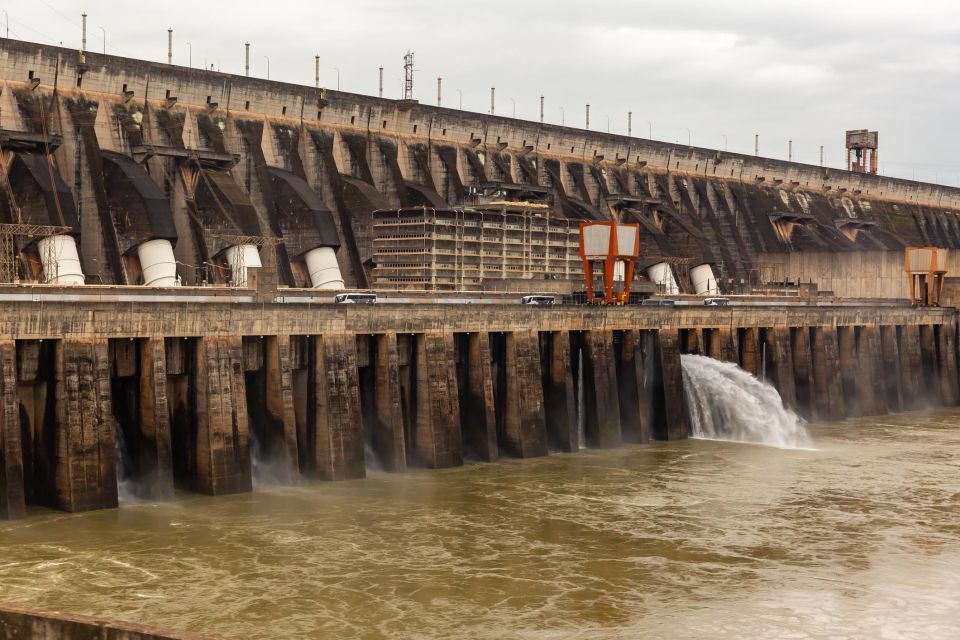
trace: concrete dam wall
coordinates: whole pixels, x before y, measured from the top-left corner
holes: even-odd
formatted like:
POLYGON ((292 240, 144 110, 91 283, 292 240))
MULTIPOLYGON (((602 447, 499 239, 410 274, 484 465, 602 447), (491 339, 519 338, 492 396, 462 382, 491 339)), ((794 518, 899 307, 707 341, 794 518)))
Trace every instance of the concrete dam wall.
MULTIPOLYGON (((312 287, 307 255, 317 248, 332 249, 347 287, 368 287, 376 265, 373 210, 419 207, 438 209, 478 205, 491 200, 541 203, 555 220, 618 219, 641 224, 641 268, 668 259, 679 265, 711 264, 722 288, 771 280, 816 280, 814 261, 793 261, 784 256, 798 252, 818 254, 820 264, 841 253, 899 253, 907 244, 960 248, 960 189, 512 119, 211 72, 7 40, 0 45, 0 127, 10 188, 1 196, 3 220, 55 226, 78 240, 81 269, 88 283, 137 285, 145 282, 140 246, 151 240, 168 240, 174 247, 177 275, 184 284, 231 284, 230 248, 244 238, 260 238, 264 275, 287 287, 312 287)), ((30 242, 18 238, 20 281, 39 279, 41 257, 30 242)), ((870 297, 899 297, 903 291, 893 282, 870 297)), ((677 268, 681 290, 692 290, 685 267, 677 268)))
POLYGON ((695 353, 734 363, 774 384, 788 406, 810 418, 825 420, 958 403, 956 312, 895 306, 648 309, 644 307, 527 309, 495 305, 407 305, 359 306, 225 303, 213 298, 205 302, 130 303, 34 301, 6 303, 0 343, 0 390, 4 406, 0 431, 0 515, 20 518, 28 502, 76 512, 118 505, 118 477, 146 498, 170 497, 175 488, 214 495, 251 490, 254 462, 269 462, 274 476, 290 483, 300 477, 333 480, 364 477, 369 463, 389 471, 462 465, 465 459, 495 460, 500 456, 532 457, 589 447, 681 439, 688 437, 680 354, 695 353))

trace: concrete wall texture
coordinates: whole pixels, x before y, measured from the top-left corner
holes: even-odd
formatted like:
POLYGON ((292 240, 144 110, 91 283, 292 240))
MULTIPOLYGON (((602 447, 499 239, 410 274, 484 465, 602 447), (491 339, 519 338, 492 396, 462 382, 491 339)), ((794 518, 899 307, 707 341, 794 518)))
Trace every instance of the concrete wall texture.
MULTIPOLYGON (((933 245, 960 248, 960 189, 525 121, 108 56, 65 49, 7 40, 0 44, 0 128, 15 132, 62 135, 64 141, 54 153, 55 166, 77 205, 83 264, 90 282, 138 284, 139 273, 130 249, 145 238, 172 233, 184 282, 224 282, 222 252, 229 236, 254 235, 284 239, 275 251, 263 250, 265 266, 282 286, 307 286, 301 253, 318 244, 338 244, 338 261, 349 286, 367 287, 372 270, 374 208, 468 206, 478 193, 548 203, 550 215, 576 219, 621 219, 642 224, 641 267, 667 257, 712 264, 722 281, 758 280, 761 255, 803 252, 836 253, 867 251, 899 253, 905 245, 933 245), (154 182, 167 209, 146 207, 141 173, 154 182)), ((18 152, 13 149, 6 158, 14 171, 18 152)), ((37 223, 53 216, 36 211, 37 223)))

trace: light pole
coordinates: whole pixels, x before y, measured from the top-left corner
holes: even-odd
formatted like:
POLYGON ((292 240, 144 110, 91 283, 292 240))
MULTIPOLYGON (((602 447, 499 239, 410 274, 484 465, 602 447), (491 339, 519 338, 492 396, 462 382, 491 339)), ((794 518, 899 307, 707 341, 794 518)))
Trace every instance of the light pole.
POLYGON ((516 104, 515 99, 511 97, 510 99, 512 103, 512 116, 515 120, 516 116, 516 104))
POLYGON ((560 106, 559 108, 561 111, 562 116, 561 123, 562 126, 565 126, 565 112, 564 107, 560 106))
POLYGON ((649 121, 647 121, 648 127, 648 139, 652 139, 652 123, 649 121))
POLYGON ((340 91, 340 72, 339 68, 335 67, 332 69, 336 72, 337 76, 337 91, 340 91))
POLYGON ((606 116, 607 126, 607 133, 610 133, 610 120, 609 116, 606 116))
POLYGON ((5 16, 6 28, 6 38, 9 39, 9 17, 8 13, 5 9, 3 12, 5 16))
POLYGON ((692 136, 691 132, 689 128, 686 128, 686 130, 688 134, 688 146, 692 146, 691 144, 691 140, 692 136))
POLYGON ((264 56, 265 59, 267 64, 267 78, 269 81, 270 77, 270 60, 268 56, 264 56))
POLYGON ((459 97, 459 110, 463 111, 462 110, 462 99, 463 95, 461 90, 457 88, 457 90, 459 97))
POLYGON ((192 68, 192 44, 191 42, 187 42, 188 48, 188 64, 189 68, 192 68))
POLYGON ((728 143, 728 139, 726 134, 721 134, 722 137, 724 141, 724 149, 725 153, 727 151, 728 143))
POLYGON ((103 47, 103 52, 105 56, 106 50, 105 52, 106 46, 106 36, 104 26, 103 28, 102 26, 98 28, 100 29, 102 33, 103 47))

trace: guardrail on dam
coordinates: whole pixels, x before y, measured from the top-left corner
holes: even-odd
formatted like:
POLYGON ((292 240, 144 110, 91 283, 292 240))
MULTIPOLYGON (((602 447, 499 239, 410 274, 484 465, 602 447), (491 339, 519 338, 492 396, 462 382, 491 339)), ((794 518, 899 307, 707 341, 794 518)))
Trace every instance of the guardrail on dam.
POLYGON ((118 470, 144 496, 163 499, 179 488, 213 495, 251 490, 251 450, 271 462, 276 474, 291 481, 300 476, 331 480, 364 477, 367 455, 391 472, 411 466, 446 467, 462 464, 465 457, 494 460, 501 455, 528 457, 579 449, 578 414, 582 415, 585 446, 601 447, 687 437, 680 353, 700 353, 734 363, 773 382, 787 404, 809 418, 832 419, 958 402, 956 312, 951 309, 896 307, 609 308, 572 306, 529 308, 501 305, 314 305, 297 307, 272 303, 6 303, 0 327, 0 393, 4 409, 0 431, 0 513, 9 518, 22 517, 27 501, 70 511, 116 507, 118 470), (115 444, 119 436, 126 449, 118 462, 115 444))

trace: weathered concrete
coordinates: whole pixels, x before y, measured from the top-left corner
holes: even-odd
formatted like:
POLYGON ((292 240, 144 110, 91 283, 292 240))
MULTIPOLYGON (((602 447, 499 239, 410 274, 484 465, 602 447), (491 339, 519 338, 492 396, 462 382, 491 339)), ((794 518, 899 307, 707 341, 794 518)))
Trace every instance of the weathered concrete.
POLYGON ((657 439, 672 440, 684 439, 688 437, 688 426, 686 416, 686 407, 679 347, 679 332, 675 329, 662 329, 657 333, 656 350, 659 361, 659 373, 656 385, 662 387, 662 392, 657 394, 662 400, 662 405, 657 406, 654 428, 657 439))
POLYGON ((53 504, 60 509, 73 512, 114 507, 118 505, 116 474, 115 435, 112 420, 108 345, 106 340, 64 340, 57 346, 55 379, 56 423, 55 491, 53 504))
POLYGON ((396 333, 376 335, 375 385, 375 432, 373 436, 375 450, 379 453, 381 462, 388 471, 400 472, 406 469, 406 446, 401 403, 401 394, 399 378, 399 358, 396 333))
POLYGON ((794 374, 793 353, 791 348, 790 331, 789 327, 772 327, 766 331, 766 354, 767 358, 766 371, 772 382, 779 392, 785 406, 794 409, 798 408, 794 374))
POLYGON ((15 342, 3 339, 0 343, 0 519, 18 519, 24 517, 25 501, 21 441, 21 428, 19 410, 17 399, 16 352, 15 342))
POLYGON ((891 412, 900 411, 904 405, 904 400, 902 386, 902 376, 900 368, 900 357, 898 341, 898 327, 890 326, 881 326, 880 334, 885 386, 884 390, 887 409, 891 412))
POLYGON ((814 327, 812 331, 812 338, 811 351, 813 362, 814 389, 817 406, 818 418, 826 420, 836 420, 843 419, 845 412, 842 377, 840 372, 838 339, 836 329, 832 327, 814 327))
POLYGON ((622 442, 620 417, 620 403, 618 391, 616 364, 613 343, 613 336, 612 332, 588 331, 583 334, 585 418, 584 431, 587 447, 602 448, 619 446, 622 442))
POLYGON ((18 605, 6 604, 0 606, 0 640, 216 640, 215 636, 201 635, 189 632, 168 631, 132 623, 114 621, 86 616, 39 610, 18 605))
POLYGON ((460 387, 461 393, 460 401, 464 448, 481 460, 491 462, 498 459, 499 454, 493 384, 489 335, 484 332, 466 334, 466 373, 464 384, 460 387))
POLYGON ((314 410, 309 428, 312 464, 310 470, 322 479, 335 480, 365 477, 364 444, 362 428, 356 353, 356 341, 353 335, 333 335, 318 336, 314 340, 314 410))
POLYGON ((857 327, 855 331, 857 360, 857 374, 856 387, 858 394, 858 402, 863 415, 884 415, 887 411, 886 404, 882 395, 886 386, 882 362, 882 354, 879 327, 873 326, 865 327, 857 327))
POLYGON ((456 378, 453 333, 427 333, 416 335, 416 416, 414 446, 420 465, 433 468, 457 466, 463 464, 458 386, 456 378))
POLYGON ((551 446, 566 452, 575 451, 579 449, 576 399, 572 365, 571 340, 569 331, 554 331, 543 334, 547 348, 543 374, 544 378, 544 397, 548 438, 551 446))
POLYGON ((503 422, 500 444, 509 454, 525 458, 543 456, 548 454, 545 411, 538 337, 535 331, 516 331, 506 334, 505 351, 505 388, 503 394, 503 422))

